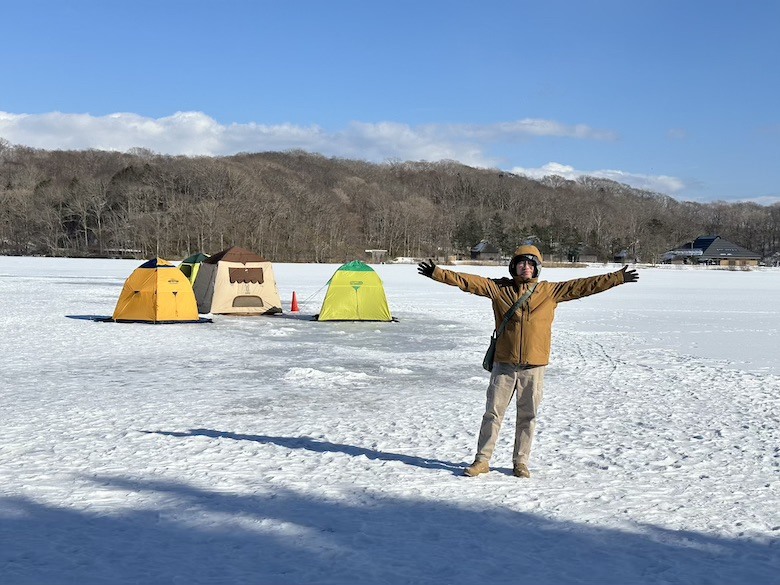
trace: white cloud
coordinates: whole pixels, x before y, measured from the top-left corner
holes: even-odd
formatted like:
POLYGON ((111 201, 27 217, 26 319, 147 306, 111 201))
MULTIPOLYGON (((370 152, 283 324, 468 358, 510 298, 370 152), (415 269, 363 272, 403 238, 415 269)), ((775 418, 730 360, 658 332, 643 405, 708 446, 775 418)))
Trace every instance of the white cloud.
POLYGON ((463 140, 470 134, 462 130, 455 132, 449 127, 429 126, 414 128, 407 125, 387 122, 374 124, 354 122, 343 130, 329 133, 317 126, 302 127, 290 124, 264 125, 255 123, 222 125, 201 112, 178 112, 171 116, 155 119, 128 113, 118 113, 100 117, 83 114, 48 113, 31 115, 0 112, 0 135, 11 143, 46 149, 99 149, 125 151, 138 146, 166 155, 228 155, 244 151, 258 151, 303 149, 329 156, 353 157, 380 162, 387 159, 422 160, 454 159, 474 166, 492 166, 495 161, 483 155, 481 147, 463 140))
POLYGON ((585 125, 565 125, 549 120, 529 119, 489 125, 428 125, 417 127, 392 122, 370 123, 354 122, 343 130, 330 133, 317 126, 242 124, 221 125, 202 112, 178 112, 171 116, 154 119, 130 113, 118 113, 105 116, 60 113, 34 114, 13 114, 0 112, 0 135, 12 143, 47 149, 86 149, 90 148, 125 151, 134 147, 141 147, 165 154, 204 155, 227 155, 243 151, 283 150, 299 148, 334 156, 356 157, 377 161, 396 158, 407 160, 434 160, 451 159, 475 166, 493 166, 498 161, 484 154, 485 144, 549 136, 594 140, 610 140, 616 138, 612 132, 595 130, 585 125))
POLYGON ((571 180, 575 180, 582 176, 589 176, 607 179, 628 185, 637 188, 672 195, 681 191, 687 186, 684 181, 675 177, 663 175, 648 175, 615 170, 578 170, 573 167, 555 162, 551 162, 537 168, 514 167, 511 172, 538 179, 551 175, 556 175, 571 180))
POLYGON ((736 202, 753 203, 764 206, 771 206, 776 204, 780 204, 780 195, 765 195, 749 198, 744 198, 729 200, 729 202, 736 202))
POLYGON ((436 127, 439 133, 458 138, 476 139, 482 141, 509 141, 526 139, 530 137, 538 137, 547 136, 594 140, 615 140, 619 137, 614 132, 594 129, 586 125, 565 125, 551 120, 535 119, 524 119, 516 121, 499 123, 479 126, 475 125, 453 125, 441 127, 436 127))
MULTIPOLYGON (((380 162, 388 160, 454 160, 474 167, 499 167, 499 159, 486 155, 487 148, 496 144, 547 136, 586 140, 616 140, 614 132, 594 129, 584 125, 565 125, 551 120, 529 119, 486 125, 425 125, 417 127, 391 122, 371 123, 353 122, 341 131, 329 132, 318 126, 298 126, 290 124, 266 125, 253 123, 223 125, 201 112, 178 112, 170 116, 154 119, 131 113, 118 113, 102 116, 53 112, 44 114, 15 114, 0 112, 0 136, 11 143, 49 150, 64 149, 95 149, 125 151, 139 147, 163 154, 220 156, 244 152, 279 151, 300 149, 324 155, 380 162)), ((552 162, 538 169, 515 168, 511 171, 537 178, 553 174, 575 179, 581 175, 603 177, 644 189, 673 194, 684 188, 682 181, 673 177, 640 175, 613 170, 580 171, 568 166, 552 162)))

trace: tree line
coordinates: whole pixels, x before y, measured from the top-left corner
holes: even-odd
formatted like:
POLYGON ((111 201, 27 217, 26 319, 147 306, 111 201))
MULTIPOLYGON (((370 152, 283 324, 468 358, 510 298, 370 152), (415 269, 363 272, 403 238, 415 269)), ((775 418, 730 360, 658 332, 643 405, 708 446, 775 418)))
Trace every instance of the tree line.
POLYGON ((0 139, 0 253, 14 255, 163 257, 177 260, 195 252, 213 253, 234 245, 248 248, 275 262, 341 262, 364 257, 366 249, 387 249, 388 256, 439 257, 465 253, 480 240, 488 240, 508 255, 519 244, 531 240, 547 255, 565 256, 570 251, 588 247, 604 262, 626 248, 645 262, 658 261, 664 252, 703 234, 719 235, 767 257, 780 250, 780 204, 684 202, 608 180, 586 177, 573 181, 552 175, 540 181, 498 170, 472 168, 456 162, 389 162, 381 164, 322 156, 301 151, 245 153, 224 157, 165 156, 138 148, 125 153, 106 151, 49 151, 14 145, 0 139))

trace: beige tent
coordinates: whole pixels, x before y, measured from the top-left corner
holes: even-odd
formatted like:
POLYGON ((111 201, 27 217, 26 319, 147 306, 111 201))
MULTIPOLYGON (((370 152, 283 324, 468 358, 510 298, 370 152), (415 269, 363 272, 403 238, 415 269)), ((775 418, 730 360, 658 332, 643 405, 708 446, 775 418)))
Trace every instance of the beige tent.
POLYGON ((236 247, 232 247, 211 256, 202 262, 193 286, 199 313, 256 315, 282 313, 281 302, 276 283, 271 262, 246 249, 236 247))

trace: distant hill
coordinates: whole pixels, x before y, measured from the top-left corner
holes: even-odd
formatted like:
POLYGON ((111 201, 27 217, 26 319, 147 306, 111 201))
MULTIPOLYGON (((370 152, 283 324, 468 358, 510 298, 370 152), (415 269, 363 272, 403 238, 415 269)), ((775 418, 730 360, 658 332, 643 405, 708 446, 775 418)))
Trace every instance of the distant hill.
POLYGON ((382 164, 327 157, 302 151, 246 153, 228 157, 161 156, 138 148, 126 153, 99 151, 46 151, 0 143, 0 254, 89 255, 181 258, 198 251, 214 252, 236 244, 276 261, 337 262, 366 257, 366 249, 387 249, 388 256, 435 257, 466 253, 475 243, 486 239, 508 254, 521 242, 532 240, 550 257, 565 257, 569 250, 586 247, 604 261, 627 249, 645 261, 657 260, 666 251, 703 233, 717 234, 768 257, 780 247, 780 205, 681 202, 664 195, 640 190, 609 180, 587 177, 574 181, 552 176, 539 181, 498 170, 477 169, 454 162, 393 162, 382 164))

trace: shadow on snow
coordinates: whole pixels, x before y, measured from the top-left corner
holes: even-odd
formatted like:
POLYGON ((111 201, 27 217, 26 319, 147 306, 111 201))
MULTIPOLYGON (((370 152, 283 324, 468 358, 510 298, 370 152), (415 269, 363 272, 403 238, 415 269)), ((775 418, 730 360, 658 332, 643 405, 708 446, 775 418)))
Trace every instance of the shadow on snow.
POLYGON ((309 437, 284 437, 260 435, 251 435, 205 429, 191 429, 186 432, 160 431, 143 431, 141 432, 177 437, 203 436, 213 438, 221 438, 270 444, 290 449, 301 449, 321 453, 327 452, 342 453, 351 456, 364 456, 371 460, 395 461, 414 466, 429 469, 437 469, 451 471, 461 476, 464 468, 462 464, 401 454, 384 452, 357 446, 347 445, 325 441, 309 437))
MULTIPOLYGON (((16 584, 169 583, 338 583, 342 584, 417 583, 471 584, 480 582, 554 584, 697 583, 778 583, 780 560, 776 541, 767 543, 746 539, 727 539, 694 532, 672 531, 652 526, 638 526, 631 532, 553 520, 536 515, 497 508, 473 509, 442 502, 375 496, 357 490, 349 498, 327 499, 284 488, 262 486, 254 495, 202 489, 182 483, 131 480, 117 477, 84 477, 97 489, 138 493, 157 504, 151 509, 78 510, 51 507, 22 498, 0 498, 0 574, 3 582, 16 584)), ((428 469, 456 469, 458 464, 377 451, 305 438, 269 437, 196 429, 186 433, 162 432, 170 436, 210 436, 271 443, 292 449, 331 451, 376 459, 399 461, 428 469)))

